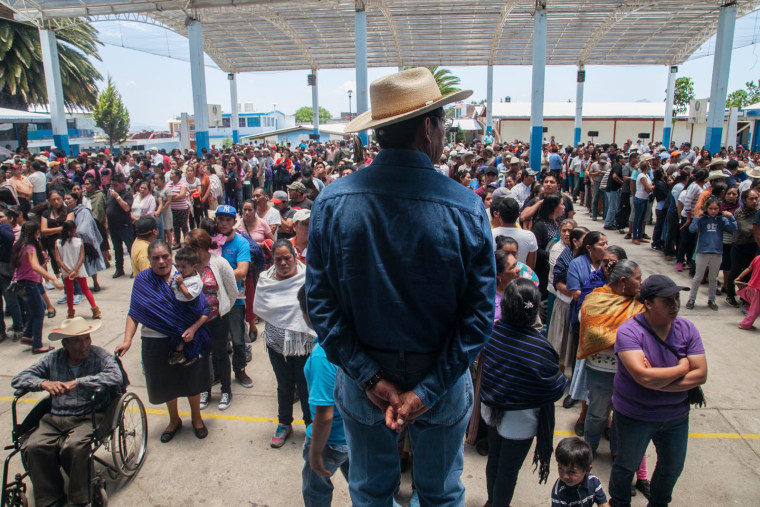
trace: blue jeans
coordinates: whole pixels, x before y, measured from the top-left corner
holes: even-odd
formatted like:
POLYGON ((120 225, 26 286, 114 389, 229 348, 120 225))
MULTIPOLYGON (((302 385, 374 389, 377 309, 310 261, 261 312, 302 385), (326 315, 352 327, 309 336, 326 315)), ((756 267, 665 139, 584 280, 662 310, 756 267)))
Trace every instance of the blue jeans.
POLYGON ((647 207, 648 207, 649 203, 648 199, 641 199, 634 196, 634 219, 633 224, 632 239, 641 239, 643 235, 643 230, 647 207))
POLYGON ((44 202, 47 200, 47 196, 46 192, 36 192, 32 194, 31 202, 32 200, 32 206, 35 206, 44 202))
MULTIPOLYGON (((414 482, 422 505, 432 505, 444 507, 464 507, 464 486, 460 478, 463 467, 463 438, 473 405, 473 388, 469 373, 464 373, 433 407, 408 426, 411 444, 414 455, 413 466, 414 482)), ((385 425, 383 412, 369 400, 358 384, 339 369, 336 377, 335 390, 335 401, 343 417, 350 458, 349 489, 353 506, 361 507, 392 507, 393 497, 400 478, 400 464, 397 445, 397 434, 385 425)))
POLYGON ((127 251, 131 251, 132 244, 134 240, 132 226, 128 224, 117 226, 113 226, 109 228, 109 233, 113 245, 115 269, 116 272, 124 272, 124 257, 122 244, 126 245, 127 251))
MULTIPOLYGON (((302 472, 302 491, 305 507, 330 507, 333 494, 333 485, 330 477, 324 477, 316 473, 310 468, 309 453, 312 438, 306 437, 304 442, 303 449, 304 466, 302 472)), ((322 452, 324 468, 332 475, 339 469, 347 480, 349 472, 349 453, 347 445, 333 445, 327 444, 322 452)))
POLYGON ((0 276, 0 292, 2 293, 2 297, 0 297, 0 330, 4 335, 7 331, 4 316, 5 311, 3 303, 3 299, 7 306, 12 318, 12 330, 20 333, 23 329, 23 317, 16 293, 7 289, 11 282, 10 278, 4 276, 0 276))
POLYGON ((604 225, 606 227, 614 227, 619 206, 620 191, 618 190, 606 192, 607 201, 607 208, 604 225))
POLYGON ((21 280, 16 283, 20 289, 19 295, 23 298, 27 305, 28 309, 28 321, 23 336, 33 338, 33 348, 42 348, 42 332, 44 316, 47 307, 42 297, 41 284, 27 280, 21 280))
POLYGON ((604 192, 601 191, 600 188, 601 181, 593 181, 593 192, 591 206, 592 212, 592 216, 595 220, 598 216, 598 204, 600 197, 602 200, 602 204, 604 201, 604 192))
POLYGON ((613 389, 614 372, 602 372, 589 367, 586 362, 586 387, 588 391, 588 412, 585 421, 583 438, 591 447, 595 451, 597 450, 602 434, 607 424, 611 406, 611 400, 613 389))
POLYGON ((672 491, 683 469, 687 451, 689 422, 688 414, 676 420, 664 422, 651 422, 636 420, 615 412, 613 419, 617 444, 617 455, 614 460, 609 482, 610 505, 618 507, 626 507, 631 505, 631 485, 634 475, 640 464, 650 441, 654 444, 657 455, 657 463, 651 481, 649 507, 667 506, 672 500, 672 491))

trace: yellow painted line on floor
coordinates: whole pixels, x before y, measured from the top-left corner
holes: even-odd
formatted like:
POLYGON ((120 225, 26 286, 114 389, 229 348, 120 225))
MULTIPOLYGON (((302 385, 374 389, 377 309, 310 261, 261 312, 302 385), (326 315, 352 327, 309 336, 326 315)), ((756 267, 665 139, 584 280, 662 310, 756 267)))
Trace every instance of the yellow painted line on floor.
MULTIPOLYGON (((259 417, 249 416, 240 416, 229 414, 203 412, 203 418, 210 419, 233 421, 273 423, 279 422, 276 418, 259 417)), ((698 439, 731 439, 760 440, 760 434, 719 433, 695 432, 689 434, 689 438, 698 439)), ((154 415, 168 415, 168 411, 164 409, 158 409, 146 408, 146 413, 154 415)), ((575 432, 568 430, 555 430, 554 435, 559 436, 575 436, 575 432)), ((31 398, 22 398, 18 402, 27 403, 35 403, 39 400, 31 398)), ((14 397, 0 397, 0 401, 5 402, 12 402, 14 397)), ((191 412, 178 412, 181 417, 189 417, 191 412)), ((295 424, 304 425, 304 420, 293 420, 295 424)))

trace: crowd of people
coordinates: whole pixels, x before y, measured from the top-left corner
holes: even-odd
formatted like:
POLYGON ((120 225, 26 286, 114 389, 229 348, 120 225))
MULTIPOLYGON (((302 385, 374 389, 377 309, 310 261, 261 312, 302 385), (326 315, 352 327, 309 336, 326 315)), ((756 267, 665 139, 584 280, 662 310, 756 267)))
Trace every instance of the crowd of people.
MULTIPOLYGON (((64 288, 69 320, 84 297, 90 303, 94 320, 102 317, 93 295, 101 289, 97 274, 114 263, 113 279, 125 276, 124 251, 130 256, 133 285, 120 355, 128 352, 138 331, 149 402, 168 405, 169 419, 160 440, 168 444, 182 427, 177 398, 189 398, 193 433, 200 439, 209 435, 201 413, 211 403, 213 386, 220 383, 219 411, 232 405, 232 376, 242 388, 254 387, 246 369, 260 322, 276 382, 278 421, 270 445, 281 448, 293 432, 293 404, 298 398, 307 427, 301 485, 306 505, 328 505, 333 494, 330 476, 340 469, 347 479, 354 503, 383 504, 396 494, 401 466, 399 448, 412 449, 414 501, 427 505, 462 505, 462 439, 485 453, 488 506, 510 505, 522 463, 533 445, 539 481, 547 481, 554 453, 560 475, 552 491, 552 505, 607 504, 600 480, 589 472, 603 436, 610 440, 612 472, 609 482, 610 505, 624 506, 638 490, 654 505, 667 505, 685 462, 690 403, 697 403, 708 369, 697 327, 679 315, 681 291, 690 290, 686 308, 694 309, 701 284, 708 284, 707 306, 716 311, 719 289, 731 307, 749 306, 739 328, 750 329, 760 310, 759 154, 739 148, 715 154, 684 144, 677 149, 650 143, 563 146, 552 139, 542 147, 542 167, 529 168, 529 144, 497 141, 491 136, 457 144, 447 132, 442 106, 463 96, 424 96, 425 69, 413 69, 381 79, 398 79, 421 102, 399 114, 360 116, 349 125, 354 131, 375 128, 376 141, 362 147, 358 137, 334 143, 304 142, 298 145, 240 145, 200 152, 82 153, 72 157, 56 149, 36 155, 24 152, 2 163, 0 174, 0 288, 13 327, 0 335, 30 346, 36 355, 54 349, 42 342, 43 319, 57 315, 47 292, 64 288), (692 287, 681 287, 661 273, 645 278, 635 258, 645 243, 662 253, 676 271, 690 270, 692 287), (574 437, 554 445, 555 401, 567 408, 582 403, 574 437), (573 218, 581 212, 604 220, 604 231, 588 231, 573 218), (645 452, 650 440, 658 451, 651 478, 645 452), (609 245, 606 233, 630 239, 630 248, 609 245)), ((380 90, 372 102, 375 113, 383 107, 380 90)))

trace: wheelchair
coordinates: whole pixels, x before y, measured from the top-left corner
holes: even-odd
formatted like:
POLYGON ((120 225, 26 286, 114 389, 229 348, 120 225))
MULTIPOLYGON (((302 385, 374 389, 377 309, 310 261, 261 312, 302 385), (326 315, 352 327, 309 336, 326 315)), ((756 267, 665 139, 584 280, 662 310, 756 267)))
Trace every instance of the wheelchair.
MULTIPOLYGON (((106 506, 108 502, 104 472, 114 481, 120 478, 128 480, 138 472, 146 458, 148 432, 146 411, 142 402, 138 396, 125 390, 129 382, 120 360, 116 355, 124 380, 123 386, 112 390, 103 388, 96 389, 90 397, 92 429, 92 439, 89 455, 88 482, 91 486, 89 490, 89 503, 93 506, 106 506), (96 420, 96 407, 100 406, 108 400, 100 425, 96 420), (110 455, 110 461, 97 453, 102 448, 110 455), (96 468, 96 463, 103 466, 96 468)), ((0 507, 25 507, 29 505, 25 480, 29 476, 21 448, 33 431, 37 429, 43 416, 51 411, 52 399, 49 395, 37 403, 19 424, 17 405, 19 400, 29 392, 20 388, 14 392, 14 399, 12 403, 12 444, 4 448, 10 451, 4 462, 2 482, 2 495, 0 499, 0 507), (21 458, 24 473, 16 473, 13 479, 9 480, 9 467, 13 457, 18 454, 21 458)))

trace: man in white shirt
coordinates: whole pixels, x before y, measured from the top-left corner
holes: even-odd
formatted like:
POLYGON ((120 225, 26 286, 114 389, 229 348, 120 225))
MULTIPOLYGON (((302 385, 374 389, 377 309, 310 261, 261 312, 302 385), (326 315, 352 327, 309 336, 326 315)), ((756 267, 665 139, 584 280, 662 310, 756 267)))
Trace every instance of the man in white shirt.
POLYGON ((152 166, 157 167, 159 163, 160 164, 163 164, 163 155, 161 155, 156 147, 152 147, 150 151, 151 151, 151 160, 152 166))
POLYGON ((524 263, 533 269, 535 266, 538 247, 535 235, 530 231, 520 229, 516 224, 520 207, 515 199, 506 198, 499 200, 495 205, 492 205, 492 211, 498 212, 502 223, 501 227, 496 227, 492 229, 492 234, 494 250, 496 249, 496 238, 499 236, 507 236, 512 238, 518 243, 518 250, 517 257, 518 261, 524 263))
POLYGON ((529 197, 534 183, 537 172, 528 167, 525 167, 522 172, 522 180, 512 188, 512 194, 514 195, 520 206, 522 206, 529 197))

